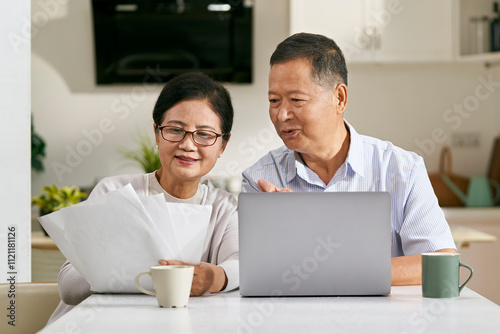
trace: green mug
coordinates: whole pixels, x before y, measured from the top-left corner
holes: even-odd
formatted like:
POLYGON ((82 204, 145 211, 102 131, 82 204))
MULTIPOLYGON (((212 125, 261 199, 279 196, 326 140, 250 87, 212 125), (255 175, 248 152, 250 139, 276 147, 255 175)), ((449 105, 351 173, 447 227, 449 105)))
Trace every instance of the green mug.
POLYGON ((422 291, 423 297, 438 298, 454 298, 459 296, 462 289, 469 281, 473 275, 473 268, 461 261, 459 253, 452 253, 437 252, 433 253, 422 253, 422 291), (460 286, 460 267, 464 267, 470 270, 470 274, 466 281, 460 286))

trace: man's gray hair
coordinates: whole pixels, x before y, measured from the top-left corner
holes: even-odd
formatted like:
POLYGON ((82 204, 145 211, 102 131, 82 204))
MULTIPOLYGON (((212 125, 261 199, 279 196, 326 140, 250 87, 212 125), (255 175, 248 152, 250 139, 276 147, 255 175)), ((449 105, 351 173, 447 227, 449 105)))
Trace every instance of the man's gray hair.
POLYGON ((327 89, 334 89, 339 83, 343 83, 347 85, 347 69, 344 56, 341 50, 333 40, 322 35, 306 33, 298 33, 289 37, 279 44, 271 57, 270 62, 271 67, 276 64, 298 59, 308 59, 311 63, 311 80, 315 83, 327 89))

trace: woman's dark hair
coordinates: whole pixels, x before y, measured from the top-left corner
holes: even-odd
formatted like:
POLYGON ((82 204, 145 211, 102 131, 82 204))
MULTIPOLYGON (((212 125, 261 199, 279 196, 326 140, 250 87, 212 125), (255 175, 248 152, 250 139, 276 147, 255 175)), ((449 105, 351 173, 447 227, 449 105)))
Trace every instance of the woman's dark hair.
POLYGON ((311 61, 311 67, 312 81, 326 88, 334 88, 337 84, 342 83, 347 84, 347 69, 344 56, 337 44, 331 39, 321 35, 306 33, 298 33, 289 37, 279 44, 271 57, 270 62, 271 67, 275 64, 303 58, 311 61))
POLYGON ((232 105, 230 95, 226 88, 219 83, 215 82, 205 74, 197 72, 189 72, 180 75, 168 81, 162 90, 158 98, 153 111, 153 119, 156 125, 156 132, 161 125, 168 110, 178 103, 183 101, 199 99, 206 100, 216 114, 220 117, 223 140, 228 141, 232 126, 234 114, 232 105))

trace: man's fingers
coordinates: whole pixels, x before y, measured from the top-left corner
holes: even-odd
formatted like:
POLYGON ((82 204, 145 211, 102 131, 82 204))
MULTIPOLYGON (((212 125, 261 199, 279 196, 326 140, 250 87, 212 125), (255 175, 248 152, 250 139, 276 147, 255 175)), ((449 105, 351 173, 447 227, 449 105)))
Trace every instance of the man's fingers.
POLYGON ((258 181, 258 185, 262 193, 263 192, 293 192, 290 188, 286 187, 284 188, 280 188, 269 182, 263 179, 259 179, 258 181))
POLYGON ((259 179, 258 181, 258 185, 262 193, 263 192, 276 192, 280 190, 280 189, 271 183, 263 179, 259 179))

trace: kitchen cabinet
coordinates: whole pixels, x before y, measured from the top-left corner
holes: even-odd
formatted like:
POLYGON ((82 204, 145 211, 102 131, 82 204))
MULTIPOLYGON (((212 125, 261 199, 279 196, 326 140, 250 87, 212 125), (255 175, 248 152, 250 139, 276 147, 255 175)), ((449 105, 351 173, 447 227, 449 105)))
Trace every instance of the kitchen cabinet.
POLYGON ((457 59, 460 61, 473 61, 500 62, 500 52, 490 52, 490 23, 492 19, 498 15, 493 12, 493 6, 494 0, 455 0, 458 4, 456 11, 456 15, 457 19, 454 25, 458 26, 456 37, 457 41, 457 51, 458 55, 457 59), (482 46, 487 50, 478 50, 478 42, 481 38, 479 35, 482 29, 486 46, 482 46), (486 19, 480 25, 487 24, 484 30, 480 27, 472 20, 482 19, 486 19))
POLYGON ((290 0, 290 33, 307 32, 323 34, 335 40, 344 52, 347 61, 352 63, 391 62, 441 62, 464 61, 493 61, 500 60, 500 52, 476 54, 471 54, 470 40, 471 36, 471 17, 488 15, 489 19, 493 17, 493 0, 352 0, 348 1, 336 0, 290 0))

